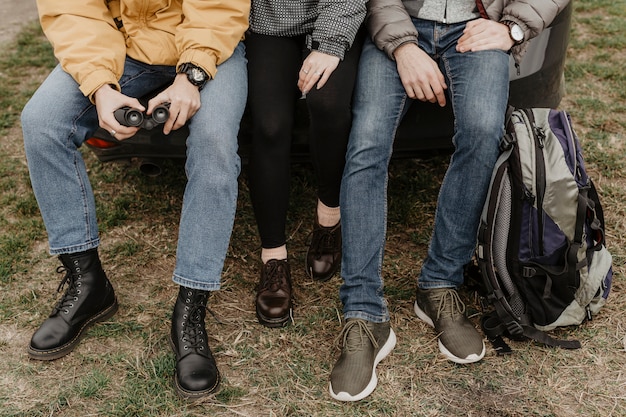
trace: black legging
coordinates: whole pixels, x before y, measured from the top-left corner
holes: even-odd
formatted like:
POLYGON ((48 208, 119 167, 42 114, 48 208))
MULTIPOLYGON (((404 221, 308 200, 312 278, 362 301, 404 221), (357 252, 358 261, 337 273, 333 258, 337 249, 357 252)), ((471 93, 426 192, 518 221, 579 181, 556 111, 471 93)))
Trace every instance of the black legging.
MULTIPOLYGON (((245 40, 248 62, 249 92, 248 102, 253 124, 252 150, 249 167, 249 186, 255 215, 263 248, 276 248, 286 243, 286 218, 289 200, 290 168, 290 156, 296 101, 302 96, 297 87, 298 74, 303 61, 309 52, 305 45, 305 37, 278 37, 248 33, 245 40)), ((310 146, 312 159, 318 182, 318 198, 329 207, 338 207, 341 178, 345 162, 345 153, 351 125, 351 100, 362 43, 363 36, 359 35, 353 46, 346 54, 323 88, 319 90, 312 88, 306 97, 310 124, 310 146)))

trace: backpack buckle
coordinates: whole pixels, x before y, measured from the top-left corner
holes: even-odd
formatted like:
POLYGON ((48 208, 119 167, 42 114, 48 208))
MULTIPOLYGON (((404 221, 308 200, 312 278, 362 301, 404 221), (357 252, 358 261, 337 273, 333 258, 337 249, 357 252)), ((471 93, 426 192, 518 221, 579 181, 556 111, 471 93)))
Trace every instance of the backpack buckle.
POLYGON ((512 148, 513 146, 516 142, 515 134, 514 133, 510 133, 506 132, 503 136, 500 141, 499 146, 499 151, 504 152, 512 148))

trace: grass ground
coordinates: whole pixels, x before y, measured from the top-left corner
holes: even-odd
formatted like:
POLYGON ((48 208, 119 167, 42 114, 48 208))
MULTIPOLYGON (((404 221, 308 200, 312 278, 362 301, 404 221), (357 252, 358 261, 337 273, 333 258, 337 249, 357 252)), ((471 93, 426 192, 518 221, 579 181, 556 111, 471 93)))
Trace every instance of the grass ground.
MULTIPOLYGON (((54 64, 49 47, 35 27, 25 28, 16 42, 0 50, 0 308, 0 416, 381 416, 626 416, 626 322, 625 318, 626 196, 625 136, 626 132, 626 81, 622 62, 626 62, 625 1, 579 0, 576 4, 566 73, 567 94, 561 105, 571 113, 585 150, 588 167, 601 193, 607 221, 607 240, 614 259, 614 285, 608 304, 594 320, 576 328, 558 331, 558 336, 581 339, 583 348, 576 351, 550 349, 527 342, 512 342, 514 355, 499 357, 490 349, 482 362, 469 366, 454 365, 439 356, 435 334, 415 317, 412 308, 416 277, 426 250, 438 186, 445 170, 445 156, 394 162, 391 167, 388 244, 385 263, 386 294, 399 344, 379 368, 379 386, 369 398, 353 405, 332 401, 327 393, 328 376, 337 353, 334 341, 340 330, 341 305, 337 297, 339 278, 320 284, 307 280, 302 268, 307 236, 313 217, 313 178, 309 166, 294 166, 293 189, 289 216, 290 248, 294 273, 296 306, 293 325, 284 329, 267 329, 257 324, 254 312, 254 289, 257 279, 259 244, 243 172, 235 228, 223 278, 223 289, 211 297, 208 331, 223 378, 222 390, 213 398, 191 406, 177 398, 172 387, 173 357, 167 344, 170 315, 177 287, 170 280, 174 264, 178 219, 184 182, 182 167, 169 163, 163 176, 151 179, 124 165, 99 163, 89 151, 84 152, 96 194, 103 242, 100 254, 119 295, 120 312, 108 322, 95 327, 72 354, 49 364, 28 360, 25 349, 34 330, 48 314, 56 295, 56 260, 48 256, 45 231, 30 187, 23 151, 18 116, 23 105, 54 64)), ((476 321, 479 313, 470 288, 463 292, 476 321)))

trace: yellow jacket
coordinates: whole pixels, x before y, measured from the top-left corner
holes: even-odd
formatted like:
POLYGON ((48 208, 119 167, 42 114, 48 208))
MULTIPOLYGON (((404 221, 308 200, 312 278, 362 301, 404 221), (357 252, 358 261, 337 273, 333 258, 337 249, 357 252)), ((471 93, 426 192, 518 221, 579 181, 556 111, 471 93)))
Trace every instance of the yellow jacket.
POLYGON ((46 36, 53 46, 55 55, 63 69, 77 81, 83 94, 90 98, 101 85, 110 84, 119 89, 118 81, 122 75, 126 56, 147 64, 177 66, 186 62, 191 62, 201 67, 212 77, 217 73, 216 67, 230 57, 248 26, 250 0, 37 0, 40 22, 46 36))

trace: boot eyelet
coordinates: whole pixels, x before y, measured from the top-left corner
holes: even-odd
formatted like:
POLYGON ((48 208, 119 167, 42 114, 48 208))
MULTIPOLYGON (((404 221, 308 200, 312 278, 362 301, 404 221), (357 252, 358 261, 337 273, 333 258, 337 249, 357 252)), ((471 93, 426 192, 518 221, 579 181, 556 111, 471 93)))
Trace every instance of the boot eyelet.
POLYGON ((74 300, 75 302, 78 301, 78 297, 74 297, 74 300))
POLYGON ((185 302, 188 303, 192 302, 191 301, 188 297, 185 302))
POLYGON ((69 314, 69 310, 68 309, 64 309, 66 310, 63 310, 64 314, 69 314))
POLYGON ((186 344, 183 348, 184 350, 188 350, 188 346, 186 344))

